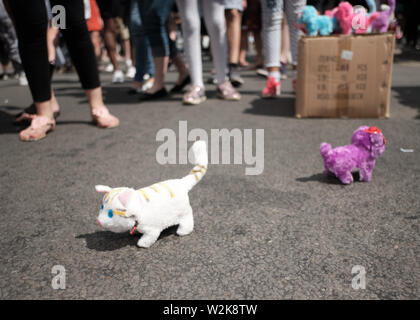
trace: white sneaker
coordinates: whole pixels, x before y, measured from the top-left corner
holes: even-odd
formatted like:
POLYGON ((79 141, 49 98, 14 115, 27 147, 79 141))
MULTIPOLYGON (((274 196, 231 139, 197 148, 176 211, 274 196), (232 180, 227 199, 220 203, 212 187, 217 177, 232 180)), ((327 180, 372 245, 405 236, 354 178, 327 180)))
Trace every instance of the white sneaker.
POLYGON ((136 68, 133 66, 132 66, 128 68, 126 74, 127 77, 131 79, 133 79, 135 76, 136 72, 136 68))
POLYGON ((28 81, 24 72, 21 72, 18 77, 18 82, 20 86, 26 86, 28 85, 28 81))
POLYGON ((113 72, 114 70, 114 68, 112 64, 110 62, 103 70, 106 72, 113 72))
POLYGON ((142 87, 142 91, 144 92, 148 91, 152 87, 154 83, 154 79, 150 79, 150 77, 148 80, 144 81, 144 83, 142 87))
POLYGON ((112 83, 123 83, 124 81, 124 73, 120 70, 118 70, 114 72, 112 78, 112 83))

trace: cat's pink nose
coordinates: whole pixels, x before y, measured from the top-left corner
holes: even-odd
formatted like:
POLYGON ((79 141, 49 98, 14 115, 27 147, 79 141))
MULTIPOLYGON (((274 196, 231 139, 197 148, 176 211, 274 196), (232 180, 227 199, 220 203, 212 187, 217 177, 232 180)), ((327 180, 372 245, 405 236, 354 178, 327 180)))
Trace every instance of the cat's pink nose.
POLYGON ((98 218, 97 221, 97 222, 100 227, 102 227, 101 223, 100 222, 98 218))

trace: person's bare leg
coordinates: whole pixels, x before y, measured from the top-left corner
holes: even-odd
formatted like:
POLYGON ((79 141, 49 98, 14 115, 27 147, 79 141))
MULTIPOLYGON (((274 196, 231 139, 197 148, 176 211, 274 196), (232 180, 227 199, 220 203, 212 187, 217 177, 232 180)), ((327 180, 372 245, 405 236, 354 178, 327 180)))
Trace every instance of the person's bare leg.
POLYGON ((255 48, 256 52, 256 56, 255 58, 257 67, 258 66, 262 66, 264 63, 262 44, 261 30, 257 30, 253 32, 255 48))
POLYGON ((111 128, 119 126, 119 120, 114 116, 110 114, 108 109, 105 105, 102 96, 102 87, 98 87, 94 89, 85 89, 85 93, 88 99, 93 120, 96 123, 98 127, 105 128, 111 128))
POLYGON ((185 61, 180 53, 178 53, 172 60, 172 61, 176 68, 178 72, 178 78, 176 84, 176 85, 180 85, 189 75, 189 71, 188 69, 185 61))
POLYGON ((282 25, 282 29, 281 46, 281 50, 280 61, 287 64, 289 59, 290 45, 289 28, 289 24, 288 24, 286 15, 283 16, 282 25))
POLYGON ((105 28, 104 37, 105 45, 108 55, 113 66, 115 71, 119 69, 118 63, 118 59, 116 43, 116 27, 113 19, 111 18, 110 18, 106 20, 105 24, 105 28))
POLYGON ((86 96, 87 96, 91 111, 92 110, 94 110, 96 108, 100 108, 105 107, 105 106, 102 95, 102 91, 101 87, 97 87, 99 88, 91 89, 86 89, 85 92, 86 96))
POLYGON ((130 43, 130 49, 131 55, 132 65, 135 66, 136 64, 135 53, 134 44, 132 43, 130 43))
POLYGON ((57 100, 55 95, 53 89, 51 89, 51 100, 50 98, 51 110, 54 112, 52 113, 58 112, 60 111, 60 107, 57 100))
POLYGON ((128 61, 132 61, 131 56, 131 49, 130 40, 128 39, 124 40, 123 39, 122 43, 124 51, 124 58, 126 62, 128 61))
POLYGON ((52 26, 49 26, 47 33, 47 39, 48 57, 48 61, 52 64, 56 63, 55 62, 56 56, 56 48, 58 39, 59 29, 52 26))
POLYGON ((239 57, 239 64, 242 66, 246 67, 249 65, 247 61, 246 60, 247 51, 248 47, 248 32, 246 31, 242 31, 241 35, 241 39, 239 57))
POLYGON ((99 31, 92 31, 90 34, 91 40, 94 47, 95 55, 98 61, 100 60, 101 54, 101 39, 99 31))
POLYGON ((241 42, 241 37, 242 29, 241 31, 242 12, 236 9, 226 9, 225 12, 226 26, 228 49, 228 75, 232 85, 236 87, 241 86, 244 82, 240 75, 239 70, 239 58, 241 42))
POLYGON ((37 112, 37 116, 42 116, 46 117, 51 120, 54 120, 52 107, 51 100, 47 100, 49 101, 41 102, 34 102, 37 112))
POLYGON ((152 94, 160 90, 164 87, 164 82, 169 60, 169 56, 165 56, 163 57, 153 57, 154 64, 155 68, 154 82, 152 87, 148 90, 147 89, 147 93, 152 94))
POLYGON ((168 18, 168 24, 167 22, 168 28, 168 34, 169 38, 173 41, 176 41, 177 25, 175 19, 175 14, 172 12, 171 12, 168 18))
POLYGON ((239 54, 241 39, 241 24, 242 14, 239 10, 235 9, 225 10, 226 26, 227 38, 229 53, 228 58, 230 63, 237 64, 239 60, 239 54))

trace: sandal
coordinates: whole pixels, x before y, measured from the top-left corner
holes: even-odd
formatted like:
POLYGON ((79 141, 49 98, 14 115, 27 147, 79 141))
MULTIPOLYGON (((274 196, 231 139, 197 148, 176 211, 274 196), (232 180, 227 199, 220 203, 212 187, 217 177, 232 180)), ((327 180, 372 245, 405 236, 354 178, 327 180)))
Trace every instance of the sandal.
POLYGON ((230 101, 238 101, 241 99, 241 95, 239 94, 237 90, 235 90, 230 82, 231 81, 225 81, 217 86, 217 94, 219 98, 230 101))
POLYGON ((30 126, 19 133, 20 141, 36 141, 42 139, 51 131, 55 128, 55 119, 52 120, 45 116, 34 115, 31 122, 30 126))
MULTIPOLYGON (((18 125, 23 124, 29 125, 36 115, 36 108, 34 104, 31 104, 31 105, 24 109, 24 111, 16 115, 15 119, 14 124, 18 125)), ((60 110, 53 112, 54 119, 58 118, 60 114, 60 110)))
POLYGON ((119 126, 119 119, 111 114, 109 112, 107 108, 105 107, 100 107, 98 108, 94 108, 91 112, 92 119, 95 124, 100 128, 114 128, 119 126))
POLYGON ((206 97, 204 87, 202 87, 198 85, 192 85, 191 87, 190 85, 183 97, 183 104, 188 105, 197 105, 205 101, 206 97))

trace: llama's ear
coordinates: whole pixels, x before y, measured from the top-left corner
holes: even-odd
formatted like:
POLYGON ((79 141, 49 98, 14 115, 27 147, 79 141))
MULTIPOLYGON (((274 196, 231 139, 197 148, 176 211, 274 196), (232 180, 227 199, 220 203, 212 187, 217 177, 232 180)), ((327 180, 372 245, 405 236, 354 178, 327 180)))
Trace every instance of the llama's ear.
POLYGON ((126 208, 127 208, 129 200, 133 191, 134 190, 128 189, 124 191, 118 196, 118 199, 122 205, 126 208))
POLYGON ((111 191, 112 189, 111 187, 103 185, 97 185, 96 184, 95 189, 98 193, 107 193, 111 191))

